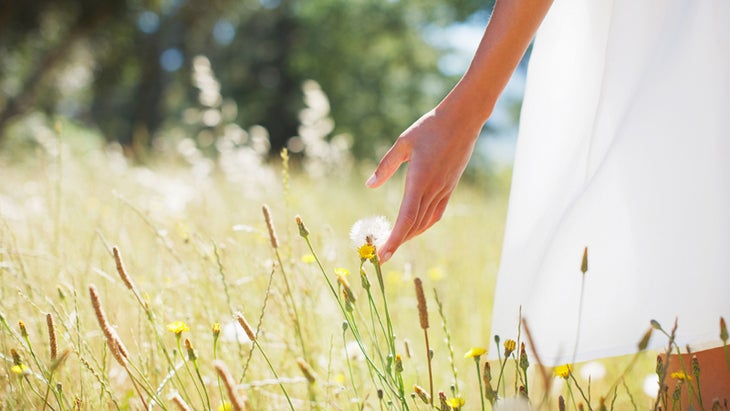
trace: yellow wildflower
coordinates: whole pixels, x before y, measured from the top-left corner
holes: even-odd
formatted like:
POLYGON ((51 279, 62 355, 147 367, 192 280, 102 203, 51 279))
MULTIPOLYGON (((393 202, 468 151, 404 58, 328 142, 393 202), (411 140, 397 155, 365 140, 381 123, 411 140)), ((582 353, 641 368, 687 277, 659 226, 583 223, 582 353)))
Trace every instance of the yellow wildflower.
POLYGON ((335 268, 334 271, 336 276, 341 276, 346 277, 344 276, 349 276, 350 272, 345 268, 335 268))
POLYGON ((460 409, 465 404, 465 400, 462 398, 458 397, 455 397, 447 399, 446 404, 453 409, 460 409))
POLYGON ((169 330, 179 336, 182 332, 189 331, 190 329, 188 325, 181 321, 176 321, 167 325, 168 330, 169 330))
POLYGON ((18 365, 14 365, 11 367, 11 371, 15 374, 20 375, 24 375, 29 373, 28 368, 26 365, 22 364, 16 364, 18 365))
POLYGON ((375 257, 375 246, 371 244, 365 244, 358 248, 358 252, 361 258, 362 259, 366 260, 371 259, 375 257))
POLYGON ((469 351, 465 353, 464 358, 477 358, 486 353, 488 351, 484 348, 478 347, 474 347, 469 350, 469 351))
POLYGON ((425 404, 430 404, 431 400, 430 395, 421 387, 417 385, 414 385, 414 392, 424 403, 425 404))
POLYGON ((437 267, 432 267, 427 270, 427 275, 431 280, 436 281, 443 279, 446 275, 443 268, 439 266, 435 266, 437 267))
POLYGON ((564 364, 566 365, 561 365, 556 367, 554 371, 555 375, 567 380, 572 372, 572 365, 570 364, 564 364))
POLYGON ((211 328, 214 338, 216 338, 220 335, 221 331, 221 327, 220 323, 216 323, 213 323, 211 328))
POLYGON ((509 357, 510 354, 515 351, 516 347, 516 341, 511 339, 506 339, 503 344, 505 351, 505 357, 509 357))
POLYGON ((230 402, 226 401, 225 401, 218 407, 218 411, 232 411, 233 409, 233 407, 230 402))
POLYGON ((692 377, 688 375, 681 371, 677 371, 670 374, 670 376, 671 378, 683 381, 688 380, 692 380, 692 377))
POLYGON ((316 260, 313 254, 305 254, 301 257, 301 261, 305 263, 310 264, 316 262, 316 260))

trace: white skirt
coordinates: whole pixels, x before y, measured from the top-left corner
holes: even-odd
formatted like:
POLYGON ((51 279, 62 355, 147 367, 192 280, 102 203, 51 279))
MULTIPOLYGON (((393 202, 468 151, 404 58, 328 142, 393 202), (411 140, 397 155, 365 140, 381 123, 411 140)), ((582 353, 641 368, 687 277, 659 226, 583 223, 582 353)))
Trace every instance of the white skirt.
MULTIPOLYGON (((576 361, 633 353, 653 318, 669 331, 678 318, 678 343, 700 349, 719 346, 719 316, 730 320, 730 0, 556 0, 538 33, 530 63, 519 134, 503 250, 493 309, 492 334, 517 339, 519 309, 529 325, 536 349, 545 365, 556 365, 576 361), (582 253, 588 246, 588 270, 585 277, 583 304, 580 308, 582 253)), ((668 340, 655 332, 649 347, 661 348, 668 340)), ((497 357, 493 347, 489 357, 497 357)))

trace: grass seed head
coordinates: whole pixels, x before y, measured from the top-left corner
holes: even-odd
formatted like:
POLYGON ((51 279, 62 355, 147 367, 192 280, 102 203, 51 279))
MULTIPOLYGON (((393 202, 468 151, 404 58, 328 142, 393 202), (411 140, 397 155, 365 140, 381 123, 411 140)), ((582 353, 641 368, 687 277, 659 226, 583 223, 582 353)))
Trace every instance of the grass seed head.
POLYGON ((169 399, 177 406, 180 411, 192 411, 192 410, 188 405, 180 396, 178 393, 175 393, 171 395, 169 399))
POLYGON ((133 291, 135 288, 126 270, 118 247, 114 246, 112 250, 114 258, 117 271, 121 279, 127 288, 133 291))
POLYGON ((269 235, 270 241, 273 249, 279 249, 279 243, 278 239, 273 222, 270 210, 268 205, 263 205, 262 208, 263 213, 269 235))
POLYGON ((116 333, 111 327, 102 308, 96 287, 93 284, 89 286, 89 292, 90 296, 97 320, 105 336, 109 349, 113 356, 121 366, 126 367, 127 363, 128 352, 116 333))
POLYGON ((57 357, 57 353, 58 349, 57 344, 55 329, 53 317, 51 313, 46 314, 46 321, 48 329, 49 339, 50 354, 51 360, 55 360, 57 357))
POLYGON ((239 398, 236 392, 235 382, 233 378, 225 364, 219 360, 214 360, 213 365, 222 381, 226 389, 229 398, 234 411, 243 411, 245 402, 240 399, 239 398))
POLYGON ((724 317, 720 317, 720 339, 724 342, 722 343, 727 344, 728 338, 728 329, 724 317))
POLYGON ((239 324, 243 329, 250 341, 254 342, 256 340, 256 336, 253 330, 250 325, 245 318, 242 313, 238 312, 235 316, 236 319, 239 324))
POLYGON ((309 383, 316 383, 316 378, 314 372, 311 366, 307 363, 305 359, 299 356, 296 361, 298 366, 302 373, 309 383))
POLYGON ((420 327, 424 330, 429 329, 429 320, 426 302, 425 296, 421 279, 417 277, 414 279, 414 283, 417 300, 417 305, 419 317, 420 327))
POLYGON ((584 275, 588 270, 588 254, 587 247, 584 248, 584 250, 581 265, 581 271, 584 275))

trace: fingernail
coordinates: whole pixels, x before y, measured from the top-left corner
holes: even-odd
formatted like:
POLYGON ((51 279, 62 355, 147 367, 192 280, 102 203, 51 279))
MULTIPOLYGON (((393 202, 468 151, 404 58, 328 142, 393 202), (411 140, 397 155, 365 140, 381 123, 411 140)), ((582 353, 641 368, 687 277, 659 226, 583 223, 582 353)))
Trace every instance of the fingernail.
POLYGON ((367 186, 372 186, 376 181, 376 176, 374 172, 369 178, 366 183, 367 186))
POLYGON ((384 262, 389 260, 392 256, 393 253, 389 251, 388 251, 383 254, 383 260, 384 262))

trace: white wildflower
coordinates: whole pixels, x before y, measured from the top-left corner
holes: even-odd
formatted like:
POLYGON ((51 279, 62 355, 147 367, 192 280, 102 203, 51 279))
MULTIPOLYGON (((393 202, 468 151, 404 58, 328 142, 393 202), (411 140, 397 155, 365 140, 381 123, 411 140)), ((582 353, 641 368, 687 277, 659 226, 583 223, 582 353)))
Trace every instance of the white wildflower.
POLYGON ((377 247, 385 243, 390 234, 391 228, 389 221, 384 216, 375 216, 358 220, 352 227, 350 231, 350 238, 354 248, 358 248, 369 242, 377 247))

